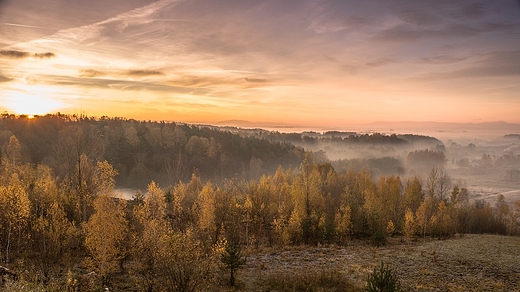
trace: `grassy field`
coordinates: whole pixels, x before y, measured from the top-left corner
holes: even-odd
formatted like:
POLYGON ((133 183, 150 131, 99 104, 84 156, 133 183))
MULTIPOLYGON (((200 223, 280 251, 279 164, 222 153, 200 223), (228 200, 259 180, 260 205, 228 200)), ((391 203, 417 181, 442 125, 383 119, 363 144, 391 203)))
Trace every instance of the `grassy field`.
POLYGON ((412 242, 405 242, 401 239, 392 238, 387 246, 379 248, 372 247, 364 242, 353 241, 349 246, 343 247, 331 246, 311 247, 305 246, 282 249, 261 249, 250 251, 245 268, 240 271, 237 290, 248 291, 360 291, 364 287, 367 275, 382 261, 390 265, 397 273, 404 291, 520 291, 520 238, 489 235, 467 235, 443 241, 432 240, 412 242))

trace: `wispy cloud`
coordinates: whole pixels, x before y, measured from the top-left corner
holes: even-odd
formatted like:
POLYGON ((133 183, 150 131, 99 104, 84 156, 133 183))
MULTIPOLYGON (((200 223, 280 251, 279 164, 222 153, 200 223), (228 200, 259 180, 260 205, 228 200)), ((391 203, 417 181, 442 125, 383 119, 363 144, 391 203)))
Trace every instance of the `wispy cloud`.
POLYGON ((48 30, 52 30, 52 29, 40 26, 28 25, 24 24, 12 23, 5 22, 4 25, 17 27, 28 28, 32 28, 48 30))
POLYGON ((89 69, 82 69, 84 70, 80 70, 79 75, 81 77, 97 77, 106 75, 105 72, 97 70, 89 69))
POLYGON ((435 64, 447 64, 460 62, 465 60, 469 57, 458 57, 450 55, 438 55, 436 56, 424 57, 420 59, 420 62, 424 63, 435 64))
POLYGON ((130 25, 145 24, 151 21, 149 18, 159 10, 167 6, 183 0, 161 0, 152 4, 129 11, 96 23, 68 29, 62 30, 46 38, 48 39, 66 43, 79 44, 89 40, 93 40, 99 38, 106 28, 110 28, 110 25, 115 25, 113 31, 115 33, 121 32, 130 25))
POLYGON ((93 88, 108 89, 130 91, 144 91, 167 92, 172 93, 195 94, 206 94, 208 90, 201 88, 196 88, 177 86, 170 85, 150 82, 129 80, 101 78, 81 78, 65 76, 51 75, 41 75, 36 77, 37 80, 44 80, 47 84, 66 86, 71 86, 87 88, 93 88))
POLYGON ((520 77, 520 51, 500 51, 483 55, 475 61, 464 67, 466 68, 444 72, 440 72, 424 74, 417 77, 416 80, 425 81, 433 81, 451 79, 472 78, 495 77, 513 76, 520 77))
POLYGON ((169 80, 168 83, 177 86, 187 87, 202 88, 226 88, 230 89, 237 88, 235 89, 243 88, 241 89, 255 88, 267 86, 271 85, 271 83, 268 79, 251 77, 231 76, 216 77, 212 76, 191 76, 187 75, 179 78, 169 80))
POLYGON ((136 77, 157 76, 161 76, 165 74, 161 71, 155 70, 138 69, 126 70, 101 70, 87 69, 83 69, 79 71, 79 77, 91 77, 114 76, 121 76, 136 77))

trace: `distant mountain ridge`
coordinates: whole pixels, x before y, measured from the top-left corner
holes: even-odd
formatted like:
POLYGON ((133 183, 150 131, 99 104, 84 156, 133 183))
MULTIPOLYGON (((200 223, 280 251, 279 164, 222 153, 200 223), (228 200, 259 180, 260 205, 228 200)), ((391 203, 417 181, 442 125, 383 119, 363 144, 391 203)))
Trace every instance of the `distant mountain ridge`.
POLYGON ((247 128, 288 128, 297 127, 297 126, 290 124, 284 123, 262 122, 253 122, 246 120, 224 120, 226 121, 221 121, 213 124, 216 126, 232 127, 247 128))
POLYGON ((392 133, 418 133, 427 134, 423 132, 448 133, 481 132, 485 132, 489 134, 494 133, 502 135, 511 134, 520 134, 520 124, 511 123, 499 121, 476 123, 435 122, 425 122, 403 121, 390 122, 378 121, 372 123, 355 125, 335 126, 334 129, 328 129, 324 126, 314 126, 298 125, 285 123, 263 122, 253 122, 245 120, 227 120, 213 124, 216 126, 223 126, 243 128, 275 129, 280 128, 290 129, 301 130, 300 132, 311 131, 318 131, 322 132, 333 131, 377 132, 392 133))
POLYGON ((487 122, 477 123, 465 123, 443 122, 416 122, 408 121, 388 122, 377 121, 368 125, 374 126, 395 127, 403 128, 410 127, 419 127, 425 129, 432 129, 461 130, 465 129, 474 130, 498 130, 496 129, 504 130, 508 129, 513 130, 520 131, 520 124, 509 123, 502 121, 487 122))

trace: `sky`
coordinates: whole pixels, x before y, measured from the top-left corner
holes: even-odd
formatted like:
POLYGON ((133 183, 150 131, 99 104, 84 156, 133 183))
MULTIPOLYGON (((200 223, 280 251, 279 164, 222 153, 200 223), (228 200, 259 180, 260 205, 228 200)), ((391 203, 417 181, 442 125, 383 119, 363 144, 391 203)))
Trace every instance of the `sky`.
POLYGON ((0 0, 0 110, 15 114, 80 113, 98 117, 103 116, 213 124, 223 121, 240 120, 256 123, 332 127, 379 121, 425 121, 475 123, 497 121, 520 123, 520 0, 485 1, 375 0, 358 1, 344 0, 158 0, 0 0))

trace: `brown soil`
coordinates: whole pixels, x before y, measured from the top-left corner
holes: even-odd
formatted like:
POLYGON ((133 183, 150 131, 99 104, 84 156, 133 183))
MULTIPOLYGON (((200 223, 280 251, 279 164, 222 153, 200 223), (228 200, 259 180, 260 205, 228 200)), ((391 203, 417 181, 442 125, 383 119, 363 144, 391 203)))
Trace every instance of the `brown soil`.
POLYGON ((489 235, 467 235, 441 241, 435 240, 419 241, 410 243, 398 238, 391 238, 386 246, 378 248, 370 246, 366 242, 352 241, 350 245, 343 247, 333 246, 311 247, 307 246, 291 247, 286 249, 258 250, 250 251, 246 265, 239 273, 239 290, 256 291, 268 291, 265 285, 266 279, 272 279, 278 275, 298 274, 308 275, 328 270, 333 270, 342 274, 356 287, 360 288, 364 287, 367 275, 382 261, 390 265, 397 273, 404 291, 520 291, 520 238, 489 235))

